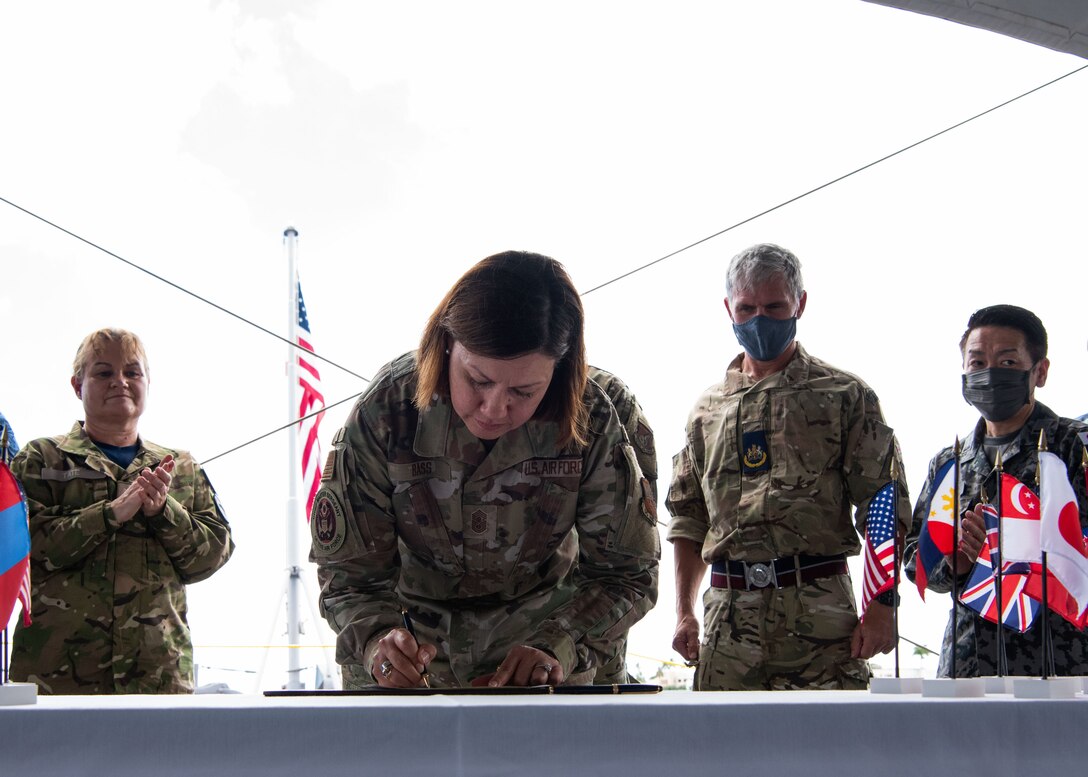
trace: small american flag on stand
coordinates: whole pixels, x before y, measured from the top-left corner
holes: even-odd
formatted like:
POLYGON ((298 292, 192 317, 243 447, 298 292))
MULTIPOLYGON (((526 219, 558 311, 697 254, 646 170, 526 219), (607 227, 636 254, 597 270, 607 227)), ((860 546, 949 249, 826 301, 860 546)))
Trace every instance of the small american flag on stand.
POLYGON ((299 434, 303 444, 301 459, 302 481, 306 490, 306 517, 308 522, 314 498, 320 484, 321 470, 321 454, 319 438, 319 426, 324 414, 325 402, 321 388, 319 371, 310 356, 314 351, 310 341, 310 331, 307 312, 299 282, 298 289, 298 373, 301 390, 299 409, 299 434), (316 412, 312 417, 307 417, 316 412))
POLYGON ((874 495, 868 507, 865 533, 866 537, 864 552, 864 570, 861 611, 864 616, 872 599, 893 587, 894 582, 896 525, 895 484, 894 480, 884 486, 874 495))

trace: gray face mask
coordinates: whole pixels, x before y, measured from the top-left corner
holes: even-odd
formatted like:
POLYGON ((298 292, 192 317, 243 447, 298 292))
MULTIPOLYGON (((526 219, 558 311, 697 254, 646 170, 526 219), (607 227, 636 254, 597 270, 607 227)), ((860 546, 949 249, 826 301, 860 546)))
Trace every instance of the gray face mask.
POLYGON ((756 316, 741 324, 733 324, 734 333, 741 345, 748 354, 758 361, 770 361, 780 356, 794 339, 796 334, 796 317, 785 319, 776 319, 765 316, 756 316))
POLYGON ((1030 369, 1026 371, 1008 368, 989 368, 966 373, 962 377, 962 393, 965 400, 979 411, 987 421, 1000 422, 1009 419, 1028 403, 1030 392, 1029 383, 1030 369))

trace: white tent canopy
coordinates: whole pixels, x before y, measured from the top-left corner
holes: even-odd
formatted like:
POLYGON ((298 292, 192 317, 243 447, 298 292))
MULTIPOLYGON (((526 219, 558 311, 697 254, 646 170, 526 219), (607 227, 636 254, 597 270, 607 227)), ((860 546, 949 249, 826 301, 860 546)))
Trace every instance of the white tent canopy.
POLYGON ((865 0, 871 2, 937 17, 1002 34, 1052 49, 1088 58, 1088 3, 1081 0, 995 0, 991 2, 980 2, 973 0, 865 0))

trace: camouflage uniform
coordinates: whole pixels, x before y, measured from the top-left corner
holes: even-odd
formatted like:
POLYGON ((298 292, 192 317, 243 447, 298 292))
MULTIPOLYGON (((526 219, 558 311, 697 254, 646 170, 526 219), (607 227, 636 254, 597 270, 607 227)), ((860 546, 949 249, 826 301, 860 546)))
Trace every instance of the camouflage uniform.
POLYGON ((498 439, 490 451, 466 429, 447 398, 437 397, 424 410, 415 409, 416 355, 408 354, 385 366, 353 409, 345 427, 337 433, 312 510, 313 559, 318 565, 321 610, 338 635, 337 654, 347 688, 374 684, 372 669, 378 639, 401 624, 400 605, 410 607, 419 641, 436 645, 439 653, 428 669, 433 686, 460 686, 496 669, 512 646, 526 643, 555 655, 569 683, 590 683, 598 667, 611 656, 616 641, 655 604, 660 547, 653 500, 610 402, 593 382, 587 386, 586 400, 591 406, 589 445, 583 449, 556 446, 557 424, 534 419, 498 439))
MULTIPOLYGON (((649 483, 655 503, 657 499, 657 483, 658 471, 653 432, 636 398, 624 382, 616 376, 602 369, 589 366, 589 377, 603 389, 613 404, 632 444, 640 469, 649 483)), ((627 640, 626 635, 617 642, 612 657, 598 670, 594 682, 600 684, 626 683, 631 679, 626 672, 626 656, 627 640)))
POLYGON ((206 579, 226 562, 234 549, 229 527, 205 475, 189 454, 142 441, 134 461, 124 470, 107 458, 76 423, 67 435, 35 440, 25 446, 11 466, 26 492, 30 515, 33 624, 16 626, 11 663, 12 678, 36 682, 43 692, 56 694, 187 693, 193 690, 192 650, 184 585, 206 579), (154 466, 167 455, 175 456, 176 464, 165 508, 160 514, 148 518, 141 513, 119 525, 109 504, 133 482, 143 468, 154 466))
MULTIPOLYGON (((1045 433, 1048 449, 1065 463, 1079 504, 1081 526, 1088 525, 1088 498, 1081 462, 1086 425, 1057 415, 1037 401, 1033 411, 1016 439, 1003 448, 1002 469, 1036 491, 1037 447, 1040 429, 1045 433)), ((997 627, 958 601, 956 607, 957 677, 997 675, 998 644, 997 627)), ((981 418, 974 431, 962 445, 960 455, 960 506, 964 510, 980 501, 983 487, 992 501, 997 493, 996 475, 983 445, 986 432, 985 422, 981 418)), ((1057 675, 1088 675, 1088 635, 1055 613, 1049 615, 1057 675)), ((1005 628, 1005 639, 1008 674, 1033 676, 1041 674, 1040 613, 1035 623, 1024 635, 1005 628)), ((922 521, 928 513, 932 481, 940 467, 953 458, 953 450, 948 446, 932 459, 925 484, 914 512, 914 523, 905 547, 905 572, 913 581, 916 568, 917 543, 922 521)), ((952 583, 950 566, 946 557, 927 580, 927 588, 942 593, 950 592, 952 583)), ((951 614, 943 639, 938 676, 950 676, 953 625, 951 614)), ((958 590, 964 590, 969 574, 958 579, 958 590)))
MULTIPOLYGON (((674 459, 673 479, 666 502, 672 517, 668 539, 688 539, 700 546, 706 564, 727 560, 755 563, 802 554, 825 556, 858 554, 860 544, 850 509, 855 504, 857 530, 862 532, 868 503, 877 490, 889 481, 893 455, 902 480, 902 462, 892 430, 884 424, 876 395, 861 380, 808 355, 798 343, 796 355, 783 370, 756 383, 741 371, 743 353, 730 365, 725 380, 704 393, 689 417, 686 446, 674 459)), ((704 594, 704 636, 695 683, 696 690, 744 690, 809 688, 865 688, 870 674, 864 660, 850 658, 850 637, 858 622, 849 575, 832 575, 799 586, 745 590, 710 587, 704 594)), ((909 525, 910 503, 902 486, 899 510, 904 529, 909 525)))

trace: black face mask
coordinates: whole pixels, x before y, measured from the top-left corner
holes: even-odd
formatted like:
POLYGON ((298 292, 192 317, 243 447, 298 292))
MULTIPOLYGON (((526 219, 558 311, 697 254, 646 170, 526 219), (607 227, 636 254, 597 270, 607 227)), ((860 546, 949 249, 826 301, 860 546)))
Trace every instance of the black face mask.
POLYGON ((1029 383, 1030 369, 1026 371, 1007 368, 989 368, 966 373, 962 377, 962 393, 965 400, 979 411, 987 421, 1000 422, 1009 419, 1028 403, 1030 394, 1029 383))

